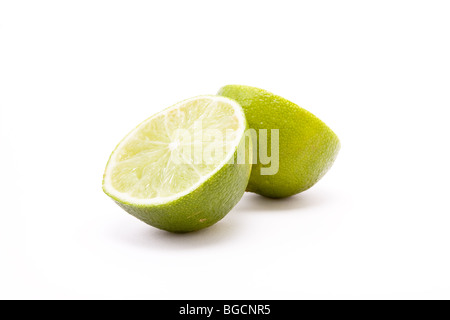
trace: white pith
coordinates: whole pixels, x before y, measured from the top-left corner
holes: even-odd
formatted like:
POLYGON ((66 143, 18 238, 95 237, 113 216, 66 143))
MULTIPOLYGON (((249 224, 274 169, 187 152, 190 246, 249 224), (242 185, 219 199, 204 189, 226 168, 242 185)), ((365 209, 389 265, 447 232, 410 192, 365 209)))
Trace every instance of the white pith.
MULTIPOLYGON (((245 117, 239 104, 232 100, 224 97, 216 96, 199 96, 181 102, 149 118, 132 131, 126 137, 117 147, 113 153, 105 171, 104 186, 104 190, 115 199, 121 202, 144 206, 161 204, 171 202, 185 195, 190 193, 196 189, 206 181, 230 161, 234 154, 238 145, 241 140, 245 130, 245 117), (111 172, 118 162, 116 157, 119 157, 121 151, 128 143, 141 129, 152 121, 156 117, 166 117, 168 113, 180 108, 191 102, 201 99, 208 99, 214 102, 216 101, 225 103, 232 107, 234 114, 238 120, 238 128, 236 131, 235 138, 232 142, 230 147, 223 160, 215 166, 213 170, 200 178, 197 182, 188 188, 178 193, 168 196, 161 197, 157 196, 149 199, 142 199, 134 197, 127 193, 121 192, 114 187, 111 180, 111 172)), ((177 141, 168 143, 168 148, 171 150, 177 147, 177 141)))

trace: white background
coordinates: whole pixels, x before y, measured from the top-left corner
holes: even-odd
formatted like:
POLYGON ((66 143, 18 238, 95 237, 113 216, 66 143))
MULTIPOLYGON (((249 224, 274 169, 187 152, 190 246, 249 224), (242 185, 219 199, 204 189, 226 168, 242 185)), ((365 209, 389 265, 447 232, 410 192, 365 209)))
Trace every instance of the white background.
POLYGON ((275 299, 450 299, 450 154, 449 150, 450 70, 450 3, 446 1, 226 1, 1 1, 0 12, 0 298, 18 298, 275 299), (100 190, 104 167, 111 151, 124 135, 149 116, 183 99, 202 94, 213 94, 223 85, 232 83, 258 86, 290 99, 319 116, 339 135, 343 148, 333 168, 316 186, 302 194, 277 202, 248 193, 221 223, 202 231, 179 236, 152 228, 125 213, 100 190))

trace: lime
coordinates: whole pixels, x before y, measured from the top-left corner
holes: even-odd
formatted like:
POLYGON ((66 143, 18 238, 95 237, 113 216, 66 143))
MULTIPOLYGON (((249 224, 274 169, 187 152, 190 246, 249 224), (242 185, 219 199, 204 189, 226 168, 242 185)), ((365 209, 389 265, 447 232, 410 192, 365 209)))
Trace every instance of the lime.
POLYGON ((121 207, 130 214, 154 227, 173 232, 186 232, 198 230, 212 225, 222 219, 236 204, 245 192, 251 169, 251 158, 244 162, 241 158, 250 157, 251 144, 244 138, 247 125, 244 113, 239 104, 228 98, 217 96, 200 96, 183 101, 147 119, 124 138, 112 153, 106 168, 103 181, 103 191, 121 207))
POLYGON ((247 191, 254 192, 269 197, 278 198, 290 196, 307 190, 320 180, 332 165, 340 148, 340 143, 336 134, 319 119, 306 110, 287 100, 262 89, 248 86, 236 85, 227 85, 219 90, 218 94, 236 100, 243 108, 250 128, 256 131, 255 135, 258 139, 258 160, 253 166, 247 191), (271 164, 261 160, 261 156, 265 156, 265 145, 270 150, 272 145, 271 164), (267 168, 273 168, 272 172, 267 168), (278 140, 273 141, 274 137, 278 140))

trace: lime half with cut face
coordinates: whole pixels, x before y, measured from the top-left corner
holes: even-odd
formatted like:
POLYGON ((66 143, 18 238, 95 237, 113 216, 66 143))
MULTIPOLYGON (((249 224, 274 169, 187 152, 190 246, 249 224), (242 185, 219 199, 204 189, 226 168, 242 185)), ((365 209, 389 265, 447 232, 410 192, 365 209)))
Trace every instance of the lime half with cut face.
POLYGON ((112 153, 105 171, 102 190, 121 207, 130 214, 154 227, 173 232, 186 232, 198 230, 210 226, 223 218, 236 204, 242 196, 247 185, 251 169, 251 141, 245 139, 246 121, 243 111, 238 103, 228 98, 217 96, 200 96, 183 101, 151 117, 142 123, 124 138, 112 153))

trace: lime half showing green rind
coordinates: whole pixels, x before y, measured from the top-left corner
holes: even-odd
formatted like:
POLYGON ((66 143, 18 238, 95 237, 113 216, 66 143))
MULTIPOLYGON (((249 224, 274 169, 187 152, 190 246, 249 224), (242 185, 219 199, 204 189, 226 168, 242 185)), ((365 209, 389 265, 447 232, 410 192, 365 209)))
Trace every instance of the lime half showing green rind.
MULTIPOLYGON (((334 162, 340 149, 340 142, 337 136, 325 123, 308 111, 289 101, 265 90, 253 87, 240 85, 227 85, 220 89, 218 94, 235 100, 243 107, 250 128, 255 129, 258 133, 259 129, 279 129, 279 171, 273 175, 261 175, 261 167, 270 167, 270 164, 264 166, 259 160, 253 166, 247 191, 254 192, 268 197, 277 198, 287 197, 304 191, 310 188, 321 179, 330 168, 334 162)), ((269 134, 268 147, 271 143, 270 132, 269 134)))

